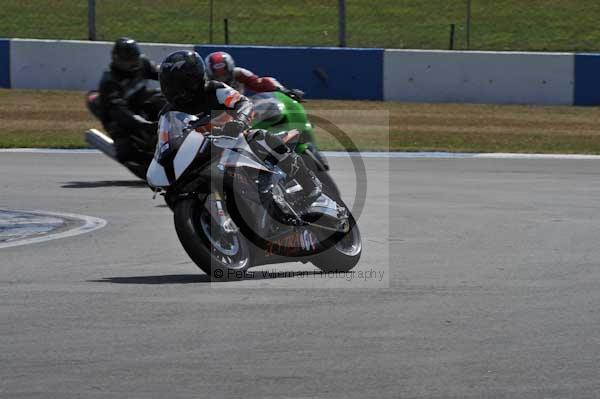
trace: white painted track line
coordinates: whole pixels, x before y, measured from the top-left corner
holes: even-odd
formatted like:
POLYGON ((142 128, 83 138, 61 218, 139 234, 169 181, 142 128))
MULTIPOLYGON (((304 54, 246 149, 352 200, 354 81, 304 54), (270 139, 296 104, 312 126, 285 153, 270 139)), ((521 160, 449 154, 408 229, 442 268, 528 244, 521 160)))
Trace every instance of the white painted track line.
POLYGON ((0 149, 0 153, 28 153, 51 154, 100 154, 101 152, 97 150, 93 149, 71 149, 33 148, 4 148, 0 149))
MULTIPOLYGON (((323 154, 327 157, 337 158, 343 157, 384 158, 402 158, 413 159, 417 158, 432 159, 478 159, 482 158, 487 159, 554 159, 577 160, 600 160, 600 155, 572 154, 540 154, 518 153, 462 153, 440 152, 368 152, 352 153, 332 151, 324 151, 323 154)), ((100 151, 92 149, 54 149, 32 148, 11 148, 7 149, 0 149, 0 153, 27 153, 50 154, 101 154, 100 151)))
POLYGON ((65 231, 34 237, 21 239, 10 242, 0 243, 0 249, 38 243, 58 239, 76 236, 78 235, 87 233, 101 228, 107 225, 106 220, 90 216, 76 214, 52 212, 36 210, 9 210, 12 212, 19 212, 43 216, 52 216, 62 218, 81 220, 84 224, 65 231))

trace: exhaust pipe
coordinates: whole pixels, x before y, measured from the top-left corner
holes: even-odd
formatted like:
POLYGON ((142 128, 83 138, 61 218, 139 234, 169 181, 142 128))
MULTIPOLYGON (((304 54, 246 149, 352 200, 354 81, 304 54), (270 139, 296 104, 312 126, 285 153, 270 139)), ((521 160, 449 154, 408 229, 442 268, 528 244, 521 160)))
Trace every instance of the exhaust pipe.
POLYGON ((85 132, 85 141, 92 147, 99 150, 106 155, 116 161, 117 161, 116 152, 114 145, 114 141, 110 137, 96 129, 90 129, 85 132))

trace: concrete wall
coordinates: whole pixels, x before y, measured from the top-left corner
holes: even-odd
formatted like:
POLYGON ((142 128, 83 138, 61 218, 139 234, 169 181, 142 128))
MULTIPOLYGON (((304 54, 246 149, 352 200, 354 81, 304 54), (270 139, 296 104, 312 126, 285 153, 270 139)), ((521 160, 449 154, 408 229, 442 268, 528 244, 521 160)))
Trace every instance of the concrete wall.
MULTIPOLYGON (((74 41, 30 40, 12 39, 10 47, 10 80, 12 88, 35 89, 83 90, 89 90, 97 87, 102 73, 107 67, 110 62, 110 53, 113 43, 105 42, 74 41)), ((147 44, 141 43, 141 50, 152 59, 162 59, 171 52, 182 48, 193 49, 191 45, 177 45, 147 44)))
MULTIPOLYGON (((358 99, 383 100, 383 49, 358 49, 238 46, 211 46, 205 45, 194 47, 203 57, 212 51, 224 50, 230 52, 238 63, 254 71, 258 74, 274 76, 288 86, 305 90, 309 98, 358 99)), ((0 83, 7 87, 31 89, 89 90, 97 87, 102 72, 109 65, 112 42, 103 42, 13 39, 5 42, 10 52, 9 62, 10 68, 3 73, 0 60, 0 83)), ((159 63, 165 56, 174 51, 184 49, 194 50, 193 45, 161 44, 140 43, 146 56, 159 63)), ((0 55, 3 47, 0 41, 0 55)))
MULTIPOLYGON (((195 49, 204 57, 211 52, 221 50, 230 52, 239 64, 265 76, 274 76, 287 86, 305 90, 308 98, 389 100, 415 102, 461 102, 507 104, 574 105, 600 105, 600 55, 562 53, 469 52, 291 47, 190 45, 141 43, 142 50, 154 61, 159 62, 169 53, 181 49, 195 49)), ((97 87, 102 72, 109 64, 112 43, 106 42, 6 39, 0 39, 0 87, 36 89, 87 90, 97 87)))
POLYGON ((574 78, 574 55, 565 53, 529 53, 465 52, 404 50, 387 50, 385 54, 384 67, 384 100, 416 102, 454 102, 506 104, 555 104, 568 105, 573 104, 574 78))

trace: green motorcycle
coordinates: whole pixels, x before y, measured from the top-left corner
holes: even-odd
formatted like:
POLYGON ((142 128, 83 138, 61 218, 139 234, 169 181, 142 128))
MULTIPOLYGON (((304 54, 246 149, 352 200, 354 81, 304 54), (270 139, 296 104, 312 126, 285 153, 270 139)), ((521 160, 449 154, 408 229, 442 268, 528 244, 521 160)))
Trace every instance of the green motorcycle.
POLYGON ((332 194, 336 198, 340 198, 339 189, 329 174, 329 165, 326 158, 318 151, 314 129, 298 96, 288 94, 284 92, 277 91, 256 94, 250 98, 254 105, 256 113, 252 128, 264 129, 274 134, 286 136, 287 132, 297 129, 300 134, 287 144, 303 158, 307 166, 313 170, 324 185, 327 194, 332 194))

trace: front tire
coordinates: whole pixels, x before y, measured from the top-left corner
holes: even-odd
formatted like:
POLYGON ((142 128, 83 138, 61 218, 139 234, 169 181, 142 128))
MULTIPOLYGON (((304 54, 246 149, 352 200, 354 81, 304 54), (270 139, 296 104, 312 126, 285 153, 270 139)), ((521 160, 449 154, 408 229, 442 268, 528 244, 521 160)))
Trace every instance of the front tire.
POLYGON ((251 265, 251 260, 249 248, 245 239, 239 230, 235 233, 226 233, 214 219, 204 205, 204 201, 197 198, 187 198, 178 200, 174 206, 174 224, 179 239, 186 252, 198 267, 206 273, 211 281, 220 280, 240 279, 244 277, 245 272, 251 265))
POLYGON ((350 230, 345 233, 337 233, 327 240, 329 248, 324 251, 310 261, 323 272, 346 272, 354 268, 359 261, 362 253, 362 243, 359 229, 351 213, 349 217, 350 230))

